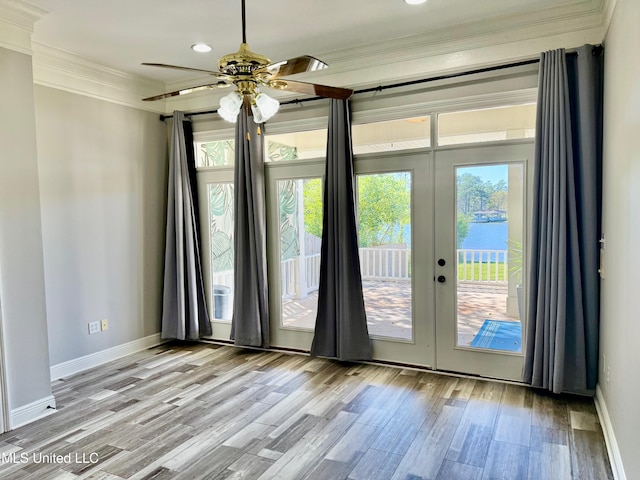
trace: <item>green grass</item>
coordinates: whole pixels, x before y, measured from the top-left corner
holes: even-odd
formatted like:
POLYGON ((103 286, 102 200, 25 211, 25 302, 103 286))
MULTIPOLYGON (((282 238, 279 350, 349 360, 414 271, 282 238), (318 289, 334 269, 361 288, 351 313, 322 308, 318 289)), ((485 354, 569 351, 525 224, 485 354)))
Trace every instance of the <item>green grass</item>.
MULTIPOLYGON (((487 280, 488 278, 492 281, 507 281, 505 274, 505 262, 476 263, 472 266, 469 261, 466 265, 466 273, 464 268, 464 264, 460 263, 458 265, 458 280, 474 281, 487 280), (496 265, 498 270, 496 279, 496 265), (488 277, 488 272, 490 268, 490 277, 488 277)), ((507 270, 507 276, 508 278, 508 267, 507 270)))

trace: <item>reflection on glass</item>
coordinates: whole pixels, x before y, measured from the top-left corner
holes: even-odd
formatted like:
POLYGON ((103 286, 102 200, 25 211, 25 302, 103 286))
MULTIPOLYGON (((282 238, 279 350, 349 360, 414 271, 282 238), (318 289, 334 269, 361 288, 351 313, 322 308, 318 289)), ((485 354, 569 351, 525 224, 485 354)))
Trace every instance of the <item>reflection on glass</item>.
POLYGON ((524 165, 519 163, 456 167, 456 196, 457 216, 456 241, 458 266, 456 299, 457 345, 484 349, 517 352, 522 352, 522 264, 523 242, 524 182, 524 165))
POLYGON ((411 251, 411 197, 412 179, 410 171, 364 175, 359 175, 357 179, 358 201, 358 227, 359 247, 365 306, 369 333, 376 336, 410 340, 413 334, 412 313, 411 251))
POLYGON ((235 154, 235 142, 232 140, 223 140, 219 141, 203 142, 196 143, 196 162, 198 168, 205 167, 214 167, 231 166, 234 164, 235 154))
POLYGON ((318 158, 322 158, 326 155, 327 135, 327 129, 306 131, 265 136, 265 141, 266 161, 283 161, 318 158))
POLYGON ((234 248, 233 244, 234 224, 234 185, 229 183, 213 183, 208 185, 210 244, 212 281, 213 317, 214 321, 230 322, 232 317, 234 278, 234 248))
POLYGON ((514 139, 531 138, 535 137, 536 104, 518 105, 458 112, 438 114, 438 145, 447 145, 505 140, 514 139))
POLYGON ((280 255, 281 309, 281 326, 299 329, 314 329, 317 310, 322 229, 322 181, 320 178, 279 180, 277 184, 279 211, 280 255))
POLYGON ((430 116, 387 121, 354 125, 352 129, 353 147, 354 154, 361 154, 430 147, 430 116))

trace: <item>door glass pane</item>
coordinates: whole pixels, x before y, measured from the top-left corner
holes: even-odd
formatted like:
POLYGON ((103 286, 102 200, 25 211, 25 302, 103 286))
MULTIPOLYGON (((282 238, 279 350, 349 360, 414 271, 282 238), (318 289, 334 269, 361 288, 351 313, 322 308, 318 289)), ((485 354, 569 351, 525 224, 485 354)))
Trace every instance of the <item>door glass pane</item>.
POLYGON ((456 244, 458 261, 456 307, 457 345, 484 349, 517 352, 522 352, 522 289, 523 277, 522 272, 524 201, 524 166, 521 162, 456 168, 456 197, 457 215, 456 244))
POLYGON ((277 182, 279 209, 280 259, 281 304, 281 326, 298 329, 314 330, 317 310, 322 229, 322 178, 280 180, 277 182))
POLYGON ((213 183, 208 185, 209 211, 211 275, 212 275, 211 292, 213 316, 214 321, 231 322, 233 305, 234 271, 234 248, 233 244, 234 224, 234 186, 230 183, 213 183))
POLYGON ((357 176, 358 200, 358 226, 359 248, 365 305, 369 334, 377 336, 409 340, 413 339, 412 310, 411 254, 411 198, 412 178, 411 171, 362 175, 357 176))

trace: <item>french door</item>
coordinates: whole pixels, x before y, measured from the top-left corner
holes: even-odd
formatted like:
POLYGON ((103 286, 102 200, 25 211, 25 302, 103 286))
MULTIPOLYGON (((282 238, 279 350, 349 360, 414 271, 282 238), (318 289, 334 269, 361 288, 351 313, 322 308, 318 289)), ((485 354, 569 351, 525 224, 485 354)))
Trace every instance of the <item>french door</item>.
POLYGON ((267 163, 266 172, 268 277, 270 314, 270 341, 272 346, 308 351, 312 342, 317 311, 321 243, 324 160, 302 162, 292 161, 267 163))
MULTIPOLYGON (((429 331, 433 329, 428 307, 433 302, 428 273, 432 248, 424 248, 430 241, 425 220, 431 214, 423 208, 429 203, 430 188, 428 154, 368 156, 356 161, 356 204, 360 244, 359 250, 368 327, 372 342, 374 359, 430 366, 433 359, 433 342, 429 342, 429 331)), ((324 162, 301 162, 273 163, 267 166, 267 202, 269 250, 269 291, 271 322, 271 344, 277 347, 310 350, 317 312, 322 228, 322 202, 324 162)))
MULTIPOLYGON (((520 380, 524 324, 522 299, 527 227, 527 196, 533 146, 530 142, 376 154, 357 156, 355 163, 356 187, 355 194, 364 300, 374 359, 505 379, 520 380)), ((266 166, 267 242, 271 342, 272 346, 308 351, 312 342, 317 311, 321 240, 324 161, 318 160, 271 162, 266 166)), ((203 233, 205 281, 215 339, 229 339, 233 286, 233 181, 231 168, 199 183, 203 233)))
MULTIPOLYGON (((362 157, 355 162, 356 186, 356 204, 360 246, 359 251, 363 281, 363 288, 369 333, 372 339, 374 359, 431 366, 433 359, 433 342, 429 342, 429 331, 433 329, 432 316, 428 311, 434 300, 429 280, 429 265, 432 259, 428 224, 431 213, 426 207, 429 203, 430 191, 428 154, 394 154, 392 158, 384 155, 362 157)), ((317 311, 322 223, 322 204, 324 161, 268 164, 267 177, 269 280, 272 346, 309 350, 312 342, 317 311)))
POLYGON ((521 381, 523 361, 524 304, 523 291, 528 210, 527 186, 532 166, 533 144, 474 147, 438 152, 435 157, 435 268, 434 272, 437 358, 436 369, 521 381))
POLYGON ((433 267, 433 240, 431 229, 433 211, 430 207, 432 195, 431 155, 425 151, 420 153, 393 153, 359 156, 355 163, 356 187, 356 206, 361 269, 365 307, 369 332, 372 342, 374 359, 423 366, 433 366, 435 356, 433 312, 434 294, 430 278, 433 267))

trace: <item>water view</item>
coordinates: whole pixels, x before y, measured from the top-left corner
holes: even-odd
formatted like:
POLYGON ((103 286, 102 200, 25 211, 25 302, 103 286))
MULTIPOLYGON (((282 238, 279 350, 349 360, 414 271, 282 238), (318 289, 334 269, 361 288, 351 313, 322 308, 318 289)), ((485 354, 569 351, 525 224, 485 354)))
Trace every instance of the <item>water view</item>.
POLYGON ((504 250, 507 248, 508 226, 508 222, 496 222, 494 223, 469 223, 467 236, 463 239, 461 249, 483 250, 504 250))

